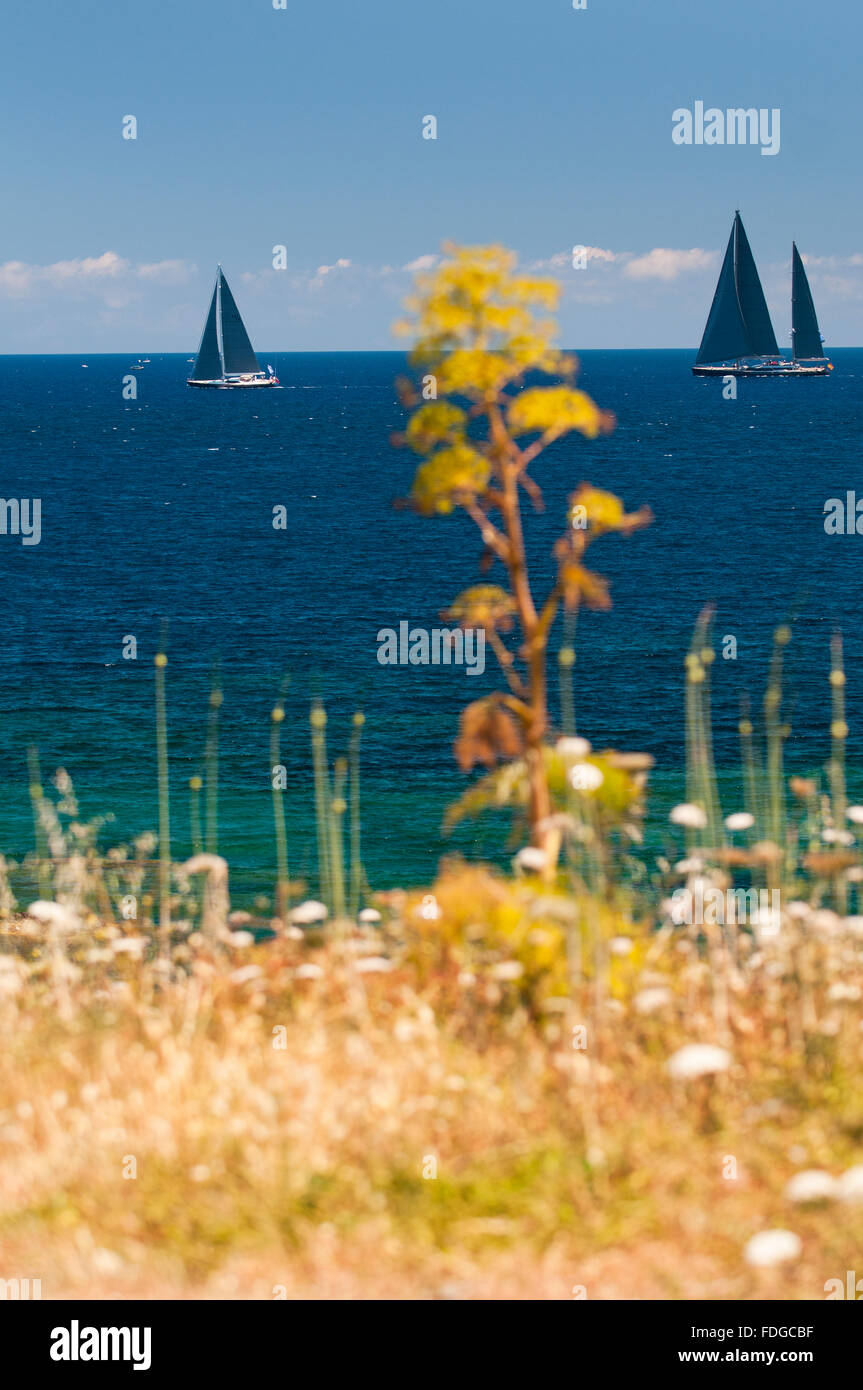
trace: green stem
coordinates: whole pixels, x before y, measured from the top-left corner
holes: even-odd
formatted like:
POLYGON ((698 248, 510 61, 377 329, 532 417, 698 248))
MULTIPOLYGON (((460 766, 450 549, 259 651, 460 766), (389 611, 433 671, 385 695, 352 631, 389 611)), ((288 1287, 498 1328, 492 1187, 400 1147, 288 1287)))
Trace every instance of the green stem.
POLYGON ((208 853, 217 854, 219 837, 218 820, 219 810, 219 712, 223 698, 219 683, 218 671, 216 671, 209 699, 208 727, 205 756, 206 794, 206 848, 208 853))
POLYGON ((29 787, 34 826, 34 833, 37 861, 37 871, 40 897, 44 900, 51 896, 51 877, 49 860, 50 856, 46 833, 40 817, 40 805, 43 795, 38 749, 34 746, 30 746, 27 751, 29 787))
POLYGON ((193 854, 198 856, 203 850, 200 808, 200 793, 202 786, 202 779, 198 776, 193 776, 189 781, 189 814, 190 832, 193 854))
POLYGON ((346 807, 343 794, 347 772, 347 761, 343 758, 336 760, 333 793, 329 806, 330 865, 333 911, 337 920, 344 921, 345 915, 343 829, 343 820, 346 807))
POLYGON ((277 888, 276 897, 277 915, 282 922, 287 920, 289 889, 289 870, 287 848, 287 839, 282 789, 276 785, 275 769, 281 765, 280 754, 280 736, 284 713, 283 703, 279 701, 272 711, 271 720, 270 757, 273 803, 274 824, 277 858, 277 888))
POLYGON ((328 810, 330 801, 329 776, 327 767, 326 738, 325 732, 327 719, 326 713, 320 701, 315 700, 310 715, 316 818, 319 877, 321 897, 328 906, 333 907, 333 898, 331 884, 328 824, 328 810))
POLYGON ((353 717, 353 729, 349 749, 350 775, 350 882, 349 913, 352 918, 356 920, 363 889, 363 870, 361 854, 360 781, 360 746, 362 730, 365 720, 365 715, 357 711, 353 717))
POLYGON ((171 876, 169 786, 169 775, 165 686, 165 668, 167 664, 167 657, 162 651, 155 656, 155 670, 159 815, 159 870, 160 930, 165 940, 170 932, 170 898, 171 876))

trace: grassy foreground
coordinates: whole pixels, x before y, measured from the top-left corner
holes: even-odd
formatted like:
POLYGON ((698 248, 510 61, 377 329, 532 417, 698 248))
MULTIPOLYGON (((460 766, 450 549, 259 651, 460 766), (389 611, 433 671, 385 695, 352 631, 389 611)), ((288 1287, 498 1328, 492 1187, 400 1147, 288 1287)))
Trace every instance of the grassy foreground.
POLYGON ((528 875, 511 881, 456 864, 424 895, 389 895, 380 924, 304 930, 290 925, 260 945, 245 930, 195 931, 160 948, 132 924, 69 914, 7 915, 0 938, 0 1242, 3 1278, 41 1278, 44 1298, 487 1298, 822 1299, 825 1283, 863 1265, 863 1172, 853 1172, 863 1150, 861 919, 800 907, 779 935, 743 933, 704 945, 698 929, 632 925, 604 909, 583 917, 573 899, 528 875), (765 1266, 753 1262, 752 1237, 777 1228, 800 1242, 765 1266), (582 954, 580 984, 566 988, 574 942, 582 954), (680 1054, 691 1044, 707 1044, 718 1052, 680 1054))

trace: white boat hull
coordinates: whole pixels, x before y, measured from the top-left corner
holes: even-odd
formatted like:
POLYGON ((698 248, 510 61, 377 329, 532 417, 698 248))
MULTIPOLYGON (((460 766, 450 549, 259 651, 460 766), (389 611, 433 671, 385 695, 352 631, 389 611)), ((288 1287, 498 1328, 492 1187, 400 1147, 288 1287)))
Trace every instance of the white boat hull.
POLYGON ((237 389, 256 388, 279 387, 280 383, 274 375, 267 377, 233 378, 225 378, 210 380, 198 380, 191 378, 187 379, 187 384, 193 387, 215 389, 237 389))

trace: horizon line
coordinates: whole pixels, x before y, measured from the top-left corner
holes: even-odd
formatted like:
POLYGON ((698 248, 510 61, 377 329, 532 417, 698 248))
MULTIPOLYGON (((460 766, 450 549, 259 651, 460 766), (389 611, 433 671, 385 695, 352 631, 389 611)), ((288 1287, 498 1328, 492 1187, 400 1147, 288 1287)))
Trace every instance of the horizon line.
MULTIPOLYGON (((0 359, 7 357, 109 357, 126 356, 137 357, 154 353, 160 357, 181 357, 187 360, 197 354, 182 350, 139 349, 89 351, 83 349, 50 352, 28 351, 0 351, 0 359)), ((409 355, 410 349, 380 348, 293 348, 274 350, 256 350, 256 356, 260 358, 283 356, 339 353, 361 355, 389 355, 405 357, 409 355)), ((691 346, 640 347, 585 347, 577 348, 561 347, 561 351, 575 354, 591 352, 698 352, 698 343, 691 346)), ((830 351, 858 350, 863 347, 863 343, 830 345, 830 351)))

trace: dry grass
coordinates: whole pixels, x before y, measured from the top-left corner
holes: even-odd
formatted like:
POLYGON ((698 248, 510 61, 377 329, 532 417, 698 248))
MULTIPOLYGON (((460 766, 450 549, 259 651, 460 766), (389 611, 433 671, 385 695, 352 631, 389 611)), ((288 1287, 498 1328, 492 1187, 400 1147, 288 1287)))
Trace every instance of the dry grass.
POLYGON ((0 938, 0 1024, 5 1042, 0 1080, 0 1277, 42 1278, 44 1297, 570 1298, 580 1284, 591 1298, 824 1298, 824 1282, 860 1265, 863 1206, 847 1199, 802 1206, 782 1195, 795 1171, 817 1167, 837 1176, 862 1160, 863 1134, 859 1009, 863 972, 859 921, 821 912, 789 920, 777 937, 758 942, 747 932, 711 946, 693 929, 643 930, 597 913, 572 916, 572 898, 454 867, 427 898, 395 896, 381 927, 330 938, 290 929, 261 944, 177 933, 169 953, 156 953, 153 938, 92 917, 64 935, 11 915, 0 938), (756 1232, 775 1227, 793 1230, 803 1243, 799 1259, 764 1271, 745 1263, 743 1247, 756 1232), (692 1041, 722 1045, 732 1057, 727 1071, 683 1082, 667 1073, 669 1056, 692 1041), (575 932, 588 965, 572 995, 552 986, 575 932), (139 940, 144 956, 117 946, 139 940))

